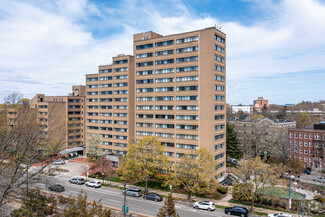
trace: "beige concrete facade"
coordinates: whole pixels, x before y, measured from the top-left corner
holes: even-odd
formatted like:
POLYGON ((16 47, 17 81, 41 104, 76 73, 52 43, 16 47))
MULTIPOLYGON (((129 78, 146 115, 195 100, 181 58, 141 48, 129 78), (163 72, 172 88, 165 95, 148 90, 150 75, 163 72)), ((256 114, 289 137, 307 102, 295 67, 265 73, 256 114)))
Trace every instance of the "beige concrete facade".
POLYGON ((226 145, 226 108, 226 35, 212 27, 201 30, 166 36, 151 32, 135 34, 133 39, 134 44, 133 48, 134 56, 122 56, 114 57, 112 65, 99 66, 99 73, 86 75, 87 97, 87 136, 94 134, 101 134, 102 147, 105 151, 121 154, 126 154, 128 140, 132 138, 139 139, 147 135, 156 136, 165 146, 166 155, 176 162, 185 154, 193 154, 196 149, 203 147, 212 153, 217 163, 217 177, 221 178, 225 173, 226 145), (114 100, 117 98, 127 98, 127 101, 114 100), (121 117, 118 113, 126 113, 127 117, 121 117), (126 121, 123 126, 117 121, 126 121), (116 85, 123 82, 128 86, 116 85), (128 68, 124 70, 115 70, 119 68, 128 68), (127 132, 120 132, 122 128, 127 132), (121 75, 125 75, 121 80, 121 75))

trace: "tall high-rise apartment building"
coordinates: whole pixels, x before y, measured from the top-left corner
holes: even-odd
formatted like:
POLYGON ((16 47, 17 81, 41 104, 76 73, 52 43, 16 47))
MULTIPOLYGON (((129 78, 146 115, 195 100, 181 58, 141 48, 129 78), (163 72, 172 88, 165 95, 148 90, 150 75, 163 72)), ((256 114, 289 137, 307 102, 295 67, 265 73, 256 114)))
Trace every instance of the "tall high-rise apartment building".
POLYGON ((217 165, 218 178, 224 177, 225 169, 226 147, 226 107, 226 85, 225 81, 226 71, 226 35, 213 27, 201 30, 165 36, 152 32, 148 32, 134 35, 133 56, 122 56, 114 57, 111 65, 99 66, 99 73, 86 75, 87 89, 87 138, 93 134, 99 134, 101 138, 102 148, 109 152, 125 154, 127 150, 128 139, 134 138, 139 139, 148 135, 157 137, 165 147, 165 154, 175 161, 179 160, 184 154, 190 154, 196 157, 194 151, 201 147, 205 148, 213 155, 217 165))

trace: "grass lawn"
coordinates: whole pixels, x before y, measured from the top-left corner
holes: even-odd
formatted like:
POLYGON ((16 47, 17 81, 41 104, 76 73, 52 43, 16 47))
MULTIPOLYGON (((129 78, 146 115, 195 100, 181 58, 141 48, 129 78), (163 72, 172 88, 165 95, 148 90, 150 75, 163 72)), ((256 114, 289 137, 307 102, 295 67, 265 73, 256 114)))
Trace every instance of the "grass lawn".
MULTIPOLYGON (((263 191, 263 194, 273 196, 275 196, 283 198, 289 198, 289 193, 288 189, 273 187, 265 187, 263 191)), ((299 193, 295 192, 291 192, 291 198, 294 199, 300 200, 303 199, 303 195, 299 193)))

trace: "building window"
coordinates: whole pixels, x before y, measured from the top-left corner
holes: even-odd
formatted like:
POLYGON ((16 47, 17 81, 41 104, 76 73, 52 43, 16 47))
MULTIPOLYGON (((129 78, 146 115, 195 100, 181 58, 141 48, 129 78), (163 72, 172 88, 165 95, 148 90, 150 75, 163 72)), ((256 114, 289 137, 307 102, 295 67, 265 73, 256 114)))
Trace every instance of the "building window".
POLYGON ((153 48, 153 43, 149 44, 140 45, 136 46, 136 50, 146 49, 151 48, 153 48))
POLYGON ((116 90, 118 91, 114 91, 114 94, 128 94, 128 90, 116 90))
POLYGON ((199 126, 198 128, 198 125, 177 125, 176 128, 178 129, 193 130, 198 130, 199 126))
POLYGON ((215 85, 215 91, 224 91, 224 86, 220 85, 215 85))
POLYGON ((153 61, 148 61, 150 62, 145 62, 137 63, 136 65, 137 67, 141 67, 152 66, 153 65, 153 61))
POLYGON ((112 71, 112 69, 107 69, 103 70, 99 70, 99 73, 111 73, 112 71))
POLYGON ((128 63, 128 59, 126 59, 122 60, 114 61, 114 65, 121 64, 123 64, 128 63))
POLYGON ((178 115, 177 114, 176 119, 181 120, 197 120, 200 118, 196 115, 178 115))
POLYGON ((307 139, 308 139, 308 134, 304 134, 304 138, 307 139))
POLYGON ((164 69, 159 69, 155 70, 156 75, 157 74, 161 74, 172 73, 174 72, 174 68, 166 68, 164 69))
POLYGON ((175 89, 178 91, 194 91, 198 90, 198 86, 179 86, 175 89))
POLYGON ((137 87, 136 92, 142 92, 140 93, 145 92, 153 92, 153 88, 138 88, 137 87))
POLYGON ((167 50, 163 51, 159 51, 155 53, 156 56, 160 56, 165 55, 174 54, 174 50, 167 50))
POLYGON ((87 95, 98 95, 98 91, 93 91, 95 92, 87 92, 87 95))
POLYGON ((164 133, 156 132, 155 135, 157 137, 172 138, 174 138, 174 134, 168 133, 164 133))
POLYGON ((161 83, 174 82, 174 78, 157 78, 156 81, 156 83, 161 83))
POLYGON ((215 120, 223 120, 224 119, 224 115, 215 115, 215 120))
POLYGON ((157 92, 163 92, 174 91, 174 87, 158 87, 154 90, 157 92))
POLYGON ((224 77, 223 76, 215 75, 215 80, 218 81, 224 81, 224 77))
POLYGON ((198 110, 198 106, 189 106, 191 105, 187 106, 183 105, 185 106, 177 106, 176 109, 179 110, 198 110))
POLYGON ((174 124, 156 124, 155 127, 158 128, 163 128, 174 129, 174 124))
POLYGON ((224 105, 215 105, 215 110, 224 110, 224 105))
POLYGON ((150 57, 154 56, 153 55, 152 51, 151 53, 149 53, 137 54, 136 57, 138 59, 143 58, 150 57))
POLYGON ((149 105, 142 105, 140 106, 136 106, 136 109, 139 110, 153 110, 153 106, 149 105))
POLYGON ((137 71, 136 74, 137 76, 144 75, 152 75, 153 74, 153 70, 147 70, 143 71, 137 71))
POLYGON ((87 78, 87 81, 98 81, 98 77, 94 77, 92 78, 87 78))
POLYGON ((160 96, 155 98, 157 102, 158 101, 174 101, 174 96, 160 96))
POLYGON ((176 68, 176 72, 185 72, 194 71, 198 71, 198 66, 191 66, 187 67, 182 67, 176 68))
POLYGON ((225 49, 224 51, 224 48, 217 45, 215 45, 215 50, 217 50, 219 52, 224 53, 225 49))
POLYGON ((221 125, 215 125, 215 130, 219 130, 224 129, 224 124, 219 124, 221 125))
POLYGON ((198 145, 183 144, 177 143, 176 146, 177 148, 190 149, 198 150, 198 145))
POLYGON ((155 109, 158 110, 174 110, 174 106, 167 106, 159 105, 161 106, 156 106, 155 109))
POLYGON ((114 83, 114 87, 119 87, 128 86, 128 83, 114 83))
POLYGON ((215 70, 220 72, 224 72, 224 67, 217 65, 215 65, 215 70))
POLYGON ((169 64, 174 63, 174 59, 167 59, 165 60, 159 60, 155 61, 155 64, 158 65, 165 64, 169 64))
POLYGON ((198 41, 198 36, 192 36, 194 37, 190 37, 178 39, 176 41, 177 44, 184 43, 193 42, 194 41, 198 41))
POLYGON ((164 115, 156 114, 155 117, 157 119, 174 119, 174 115, 164 115))
POLYGON ((112 84, 100 84, 100 87, 103 88, 108 87, 112 87, 112 84))
POLYGON ((137 80, 137 84, 142 84, 153 83, 153 79, 144 79, 140 80, 137 80))
POLYGON ((224 153, 220 153, 222 154, 215 155, 215 160, 218 160, 224 157, 224 153))
POLYGON ((178 82, 193 81, 197 81, 198 80, 198 76, 188 76, 184 77, 177 77, 176 80, 178 82))
POLYGON ((128 109, 128 106, 122 105, 118 105, 120 106, 114 106, 114 109, 123 109, 121 110, 125 109, 128 109))
POLYGON ((122 75, 118 76, 114 76, 114 78, 115 80, 120 79, 127 79, 128 77, 128 75, 122 75))
POLYGON ((176 62, 178 63, 183 62, 198 61, 198 56, 193 56, 189 57, 177 58, 176 62))
POLYGON ((224 134, 217 134, 219 135, 215 135, 215 140, 219 140, 224 138, 224 134))
POLYGON ((216 36, 215 34, 214 39, 221 43, 225 43, 225 39, 217 35, 216 36))
POLYGON ((215 60, 216 60, 220 62, 224 62, 224 58, 220 56, 216 55, 215 56, 215 60))
POLYGON ((127 102, 128 100, 128 98, 114 98, 114 102, 127 102))
POLYGON ((298 138, 298 133, 295 133, 295 138, 298 138))
POLYGON ((188 47, 184 48, 176 49, 176 53, 185 53, 189 52, 198 51, 198 46, 194 46, 192 47, 188 47))
POLYGON ((136 126, 139 127, 145 127, 152 128, 153 127, 153 123, 136 123, 136 126))
POLYGON ((173 45, 174 44, 174 40, 168 40, 170 41, 156 42, 155 45, 157 47, 164 46, 173 45))
POLYGON ((112 102, 112 98, 100 98, 100 102, 112 102))
POLYGON ((224 148, 224 144, 223 143, 221 144, 215 145, 214 149, 217 150, 224 148))
POLYGON ((301 132, 299 135, 299 138, 303 138, 303 134, 301 132))
POLYGON ((100 94, 103 95, 108 95, 112 94, 112 91, 100 91, 100 94))
POLYGON ((215 100, 219 101, 223 101, 224 100, 224 96, 219 95, 215 95, 215 100))
POLYGON ((177 134, 176 137, 178 139, 183 139, 194 140, 198 140, 198 135, 194 135, 184 134, 177 134))
POLYGON ((176 99, 178 101, 185 101, 198 100, 198 96, 177 96, 176 99))
POLYGON ((174 156, 174 152, 165 152, 163 153, 165 156, 169 156, 173 157, 174 156))
POLYGON ((153 118, 153 114, 137 114, 136 117, 139 118, 145 118, 152 119, 153 118))
POLYGON ((153 132, 139 131, 138 132, 137 130, 136 135, 143 136, 153 136, 153 132))
POLYGON ((290 133, 290 138, 293 138, 293 133, 290 133))
POLYGON ((98 88, 98 84, 94 85, 87 85, 87 88, 98 88))

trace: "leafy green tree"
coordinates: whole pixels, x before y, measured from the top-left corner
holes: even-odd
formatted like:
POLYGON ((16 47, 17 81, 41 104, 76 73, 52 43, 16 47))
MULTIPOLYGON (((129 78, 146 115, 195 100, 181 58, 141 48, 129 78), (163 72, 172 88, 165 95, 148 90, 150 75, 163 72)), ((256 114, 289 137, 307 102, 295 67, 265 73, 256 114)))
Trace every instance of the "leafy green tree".
POLYGON ((174 199, 171 194, 169 194, 167 199, 165 200, 164 205, 159 210, 157 217, 179 217, 179 214, 176 212, 174 199))
POLYGON ((313 123, 308 113, 306 112, 302 112, 297 115, 297 117, 296 124, 297 128, 304 128, 308 126, 311 126, 313 123))
POLYGON ((237 134, 235 130, 234 129, 235 126, 232 124, 227 122, 226 127, 226 150, 227 156, 232 157, 230 158, 240 159, 243 155, 243 150, 239 148, 239 143, 237 138, 237 134))
POLYGON ((176 180, 177 185, 182 186, 188 194, 188 200, 190 200, 193 193, 199 194, 201 193, 205 193, 208 189, 212 188, 215 183, 214 179, 215 175, 215 163, 212 154, 205 149, 201 148, 196 151, 194 155, 184 155, 176 166, 175 174, 176 180))
POLYGON ((121 169, 121 173, 125 181, 132 183, 137 181, 144 180, 145 184, 145 193, 149 192, 148 191, 148 182, 150 178, 154 176, 157 170, 162 169, 167 169, 166 166, 169 165, 169 160, 164 154, 164 148, 161 144, 156 138, 157 137, 147 136, 137 142, 133 141, 129 142, 127 154, 123 160, 123 164, 121 169))

